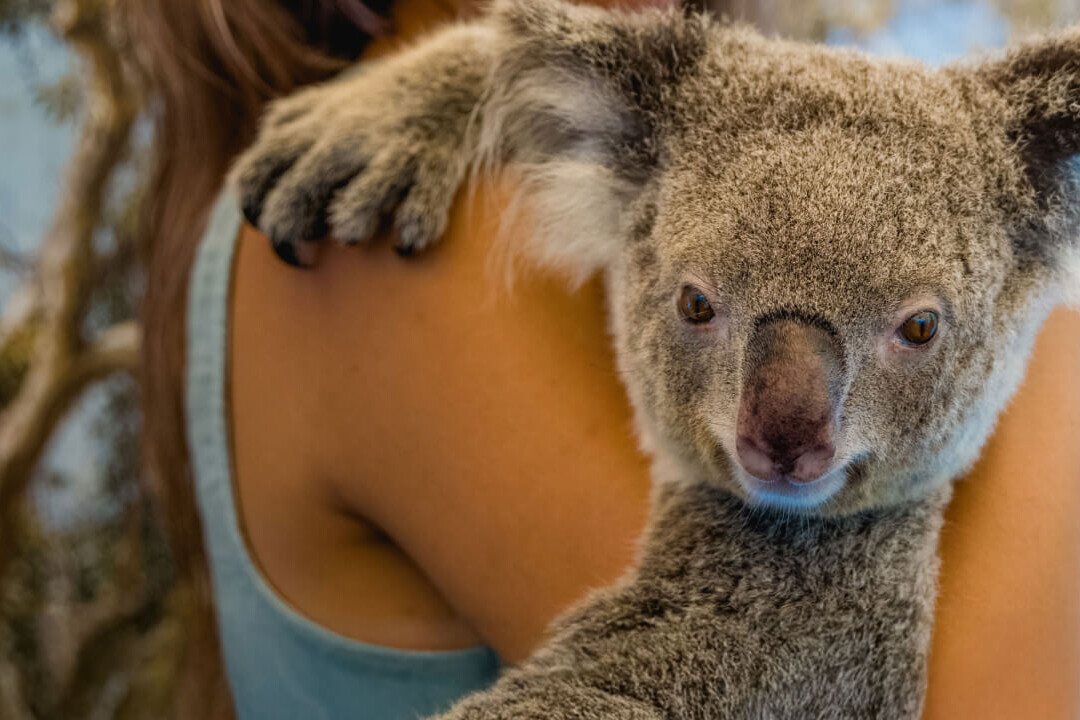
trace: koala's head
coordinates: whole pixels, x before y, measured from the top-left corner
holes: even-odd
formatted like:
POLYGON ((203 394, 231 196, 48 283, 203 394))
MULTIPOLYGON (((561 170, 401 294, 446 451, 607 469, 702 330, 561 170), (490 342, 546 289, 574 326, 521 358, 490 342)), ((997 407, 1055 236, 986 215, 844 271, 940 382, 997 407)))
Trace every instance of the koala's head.
POLYGON ((543 224, 534 248, 541 258, 607 274, 618 359, 648 443, 685 478, 718 482, 752 502, 832 515, 904 501, 947 483, 973 461, 1020 379, 1033 339, 1046 313, 1069 281, 1068 263, 1079 247, 1069 160, 1080 150, 1080 32, 1061 34, 980 64, 933 71, 914 63, 877 60, 853 52, 765 40, 748 30, 675 15, 615 16, 560 6, 529 4, 503 11, 522 48, 508 56, 504 122, 543 224), (516 129, 527 116, 544 128, 516 129))

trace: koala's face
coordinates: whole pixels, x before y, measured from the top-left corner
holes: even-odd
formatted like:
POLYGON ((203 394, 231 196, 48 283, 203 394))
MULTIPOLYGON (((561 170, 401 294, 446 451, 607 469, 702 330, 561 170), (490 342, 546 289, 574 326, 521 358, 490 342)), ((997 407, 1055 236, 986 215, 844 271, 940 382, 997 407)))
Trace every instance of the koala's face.
POLYGON ((585 274, 597 268, 606 272, 617 354, 646 442, 657 453, 661 480, 721 483, 750 502, 823 514, 840 514, 909 500, 948 482, 973 461, 1020 378, 1037 329, 1065 278, 1065 258, 1077 250, 1076 185, 1068 165, 1080 151, 1080 30, 1064 31, 980 64, 934 71, 913 63, 883 61, 847 51, 767 40, 748 30, 677 12, 615 15, 561 5, 521 3, 507 11, 505 28, 519 43, 496 77, 490 136, 510 136, 490 153, 511 157, 522 169, 524 193, 539 211, 531 256, 585 274))
POLYGON ((1021 378, 1026 357, 1044 313, 1052 273, 1049 264, 1022 250, 1025 234, 1038 231, 1017 209, 1030 201, 1030 183, 999 125, 985 121, 987 107, 1001 111, 996 98, 972 99, 964 79, 908 66, 861 65, 823 53, 835 61, 835 73, 819 62, 803 87, 788 82, 784 103, 761 112, 770 79, 724 76, 725 84, 698 86, 685 99, 689 120, 668 147, 669 162, 637 205, 634 225, 610 270, 613 318, 622 368, 647 436, 694 476, 722 483, 750 502, 823 514, 838 514, 907 500, 949 481, 975 459, 1000 410, 1021 378))

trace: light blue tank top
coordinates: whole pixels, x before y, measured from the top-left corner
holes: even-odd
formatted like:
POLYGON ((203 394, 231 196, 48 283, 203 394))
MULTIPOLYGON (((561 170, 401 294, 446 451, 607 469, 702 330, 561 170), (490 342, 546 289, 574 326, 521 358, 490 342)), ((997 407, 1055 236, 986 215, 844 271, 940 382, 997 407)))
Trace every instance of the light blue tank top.
POLYGON ((237 714, 240 720, 336 720, 340 719, 415 720, 445 709, 460 696, 489 685, 497 673, 499 661, 490 649, 481 647, 457 651, 402 651, 358 642, 330 631, 298 613, 276 594, 259 572, 246 548, 234 501, 226 401, 228 319, 233 259, 241 222, 237 199, 226 191, 217 201, 196 256, 191 279, 187 320, 186 418, 199 507, 212 579, 221 644, 237 714))

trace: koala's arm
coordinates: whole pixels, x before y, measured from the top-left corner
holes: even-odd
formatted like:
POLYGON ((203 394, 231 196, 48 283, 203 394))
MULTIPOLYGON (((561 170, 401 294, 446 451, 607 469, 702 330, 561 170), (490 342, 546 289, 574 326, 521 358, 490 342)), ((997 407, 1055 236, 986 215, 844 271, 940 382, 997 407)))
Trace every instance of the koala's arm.
POLYGON ((230 174, 247 219, 270 237, 280 255, 287 260, 303 255, 295 244, 320 239, 330 228, 345 242, 365 241, 375 233, 383 215, 394 209, 401 253, 424 247, 444 232, 448 209, 476 151, 476 136, 468 133, 496 53, 497 33, 491 22, 455 25, 429 37, 425 42, 391 58, 361 66, 339 78, 270 104, 256 142, 241 156, 230 174))
POLYGON ((617 232, 618 216, 659 161, 665 122, 673 112, 666 96, 703 56, 708 28, 704 19, 673 11, 613 12, 548 0, 502 0, 484 20, 448 27, 396 56, 272 104, 254 144, 238 160, 230 177, 249 221, 270 237, 281 257, 294 262, 305 254, 301 245, 331 232, 343 242, 363 242, 375 234, 383 217, 394 214, 399 253, 408 254, 435 242, 445 229, 449 207, 470 169, 510 163, 523 170, 522 188, 545 209, 534 246, 550 258, 571 260, 578 273, 594 270, 605 236, 617 232), (591 237, 592 248, 558 248, 571 225, 577 236, 591 237), (582 232, 583 221, 596 232, 582 232))
POLYGON ((722 720, 758 720, 762 718, 877 718, 881 720, 913 720, 921 715, 937 573, 936 547, 948 490, 903 507, 831 521, 748 515, 744 505, 718 488, 703 485, 670 490, 656 513, 646 554, 635 575, 614 588, 600 591, 554 625, 550 642, 520 667, 507 671, 491 689, 464 699, 439 720, 539 720, 696 718, 722 720))

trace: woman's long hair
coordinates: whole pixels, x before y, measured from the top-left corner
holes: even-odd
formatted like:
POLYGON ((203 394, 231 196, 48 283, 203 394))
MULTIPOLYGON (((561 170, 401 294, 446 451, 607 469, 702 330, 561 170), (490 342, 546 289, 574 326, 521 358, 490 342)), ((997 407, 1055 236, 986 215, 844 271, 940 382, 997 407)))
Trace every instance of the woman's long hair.
POLYGON ((218 648, 201 527, 196 513, 183 405, 187 284, 196 245, 203 230, 210 206, 236 153, 252 138, 261 108, 269 100, 304 84, 325 79, 357 56, 374 34, 385 32, 388 0, 382 0, 382 7, 354 0, 130 0, 122 5, 123 16, 147 80, 153 125, 152 170, 142 222, 149 267, 143 311, 144 343, 141 377, 147 454, 175 559, 178 584, 193 615, 187 617, 177 693, 177 716, 187 718, 227 717, 231 710, 218 648))

